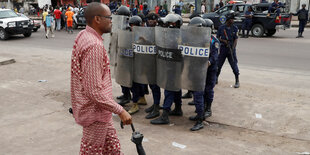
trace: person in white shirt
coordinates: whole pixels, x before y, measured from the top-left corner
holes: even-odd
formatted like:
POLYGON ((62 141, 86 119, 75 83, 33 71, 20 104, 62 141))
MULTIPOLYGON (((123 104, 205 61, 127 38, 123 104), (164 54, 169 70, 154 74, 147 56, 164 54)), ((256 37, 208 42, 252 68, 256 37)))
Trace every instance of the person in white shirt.
POLYGON ((204 14, 206 9, 206 8, 204 4, 202 4, 201 7, 201 13, 204 14))

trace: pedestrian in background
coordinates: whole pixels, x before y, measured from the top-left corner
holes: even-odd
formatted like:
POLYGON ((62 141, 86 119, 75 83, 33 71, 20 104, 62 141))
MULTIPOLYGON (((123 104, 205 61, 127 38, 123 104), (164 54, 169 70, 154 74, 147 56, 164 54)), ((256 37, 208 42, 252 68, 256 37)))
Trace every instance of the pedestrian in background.
POLYGON ((309 13, 309 11, 304 8, 306 8, 306 4, 302 4, 302 9, 301 9, 296 13, 292 15, 297 16, 298 16, 299 24, 298 36, 295 38, 303 38, 302 33, 303 35, 304 29, 309 19, 308 15, 309 13))
POLYGON ((73 33, 73 17, 74 13, 71 11, 71 7, 69 7, 67 12, 65 13, 67 22, 68 33, 73 33))
POLYGON ((164 10, 166 10, 166 14, 168 14, 169 13, 168 8, 167 1, 165 1, 163 7, 164 10))
POLYGON ((110 33, 112 25, 111 18, 111 13, 109 7, 102 3, 92 2, 86 7, 85 16, 87 23, 86 29, 80 32, 75 40, 72 53, 71 70, 71 97, 73 116, 77 124, 81 125, 83 128, 83 135, 81 140, 80 151, 81 155, 99 154, 104 155, 110 154, 117 155, 122 154, 121 152, 120 143, 113 124, 112 113, 117 114, 122 122, 126 125, 133 123, 131 117, 125 109, 114 101, 112 91, 112 83, 108 56, 103 44, 103 40, 101 36, 105 33, 110 33))
POLYGON ((46 31, 47 30, 45 20, 46 22, 46 17, 48 14, 47 10, 48 9, 44 8, 44 12, 42 14, 42 22, 45 29, 45 33, 46 31))
POLYGON ((56 30, 60 31, 61 27, 61 16, 62 12, 60 11, 58 6, 57 6, 54 12, 56 23, 56 30))
POLYGON ((162 8, 164 7, 160 6, 160 8, 158 12, 159 16, 161 17, 165 17, 167 14, 166 10, 162 8))
POLYGON ((46 30, 47 28, 46 35, 46 39, 48 39, 49 35, 50 32, 51 34, 52 39, 54 36, 55 38, 54 31, 54 23, 53 25, 54 21, 54 18, 51 12, 48 12, 48 15, 46 17, 46 21, 45 19, 46 25, 46 30))
POLYGON ((219 5, 220 8, 224 6, 224 4, 222 0, 220 0, 219 5))
POLYGON ((204 14, 206 10, 206 8, 204 4, 202 4, 201 7, 201 13, 204 14))

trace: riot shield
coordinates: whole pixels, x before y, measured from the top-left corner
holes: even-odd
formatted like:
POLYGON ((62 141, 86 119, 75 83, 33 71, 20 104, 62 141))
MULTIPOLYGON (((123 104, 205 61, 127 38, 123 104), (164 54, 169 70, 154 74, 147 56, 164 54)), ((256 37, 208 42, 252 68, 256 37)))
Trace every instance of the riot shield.
POLYGON ((195 91, 204 91, 205 87, 206 78, 207 74, 210 45, 211 35, 211 28, 205 27, 183 26, 181 28, 181 43, 178 48, 181 50, 183 57, 183 63, 184 65, 181 78, 182 80, 182 89, 185 89, 195 91))
POLYGON ((132 85, 133 75, 133 53, 132 49, 133 37, 133 33, 129 31, 123 30, 119 30, 118 33, 118 48, 117 59, 117 63, 115 71, 115 78, 116 82, 122 86, 129 87, 133 86, 132 85))
POLYGON ((112 15, 112 33, 116 33, 119 30, 124 30, 126 29, 128 25, 128 21, 129 17, 128 16, 118 15, 112 15))
POLYGON ((178 44, 180 43, 180 29, 175 28, 171 28, 155 27, 155 40, 157 52, 158 53, 156 63, 157 61, 157 70, 156 74, 157 74, 156 78, 157 84, 158 86, 166 90, 175 91, 179 91, 181 88, 181 75, 183 66, 182 63, 183 60, 181 52, 178 48, 178 44))
POLYGON ((119 15, 112 15, 112 30, 110 44, 108 53, 109 55, 110 61, 110 65, 113 67, 117 66, 116 65, 117 51, 118 47, 117 42, 118 44, 118 33, 117 35, 118 30, 125 30, 127 26, 128 18, 130 17, 119 15))
POLYGON ((133 47, 134 55, 134 69, 133 80, 138 83, 145 84, 156 84, 156 56, 155 35, 155 28, 153 27, 133 27, 134 39, 133 47))

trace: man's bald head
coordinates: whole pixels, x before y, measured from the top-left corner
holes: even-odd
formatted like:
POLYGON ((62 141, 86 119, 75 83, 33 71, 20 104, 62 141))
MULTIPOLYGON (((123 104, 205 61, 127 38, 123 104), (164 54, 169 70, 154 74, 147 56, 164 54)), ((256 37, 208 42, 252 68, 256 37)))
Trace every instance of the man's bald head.
POLYGON ((103 14, 108 15, 110 10, 109 7, 104 4, 96 2, 91 2, 93 3, 90 3, 87 7, 85 11, 85 18, 88 25, 91 25, 94 18, 96 16, 103 14))

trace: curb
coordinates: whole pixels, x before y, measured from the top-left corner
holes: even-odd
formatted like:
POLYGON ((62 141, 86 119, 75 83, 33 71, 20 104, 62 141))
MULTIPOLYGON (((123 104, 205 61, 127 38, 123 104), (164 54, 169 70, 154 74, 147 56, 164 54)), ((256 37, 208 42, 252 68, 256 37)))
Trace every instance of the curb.
POLYGON ((15 59, 9 58, 0 57, 0 66, 3 65, 11 64, 16 62, 15 59))

